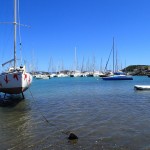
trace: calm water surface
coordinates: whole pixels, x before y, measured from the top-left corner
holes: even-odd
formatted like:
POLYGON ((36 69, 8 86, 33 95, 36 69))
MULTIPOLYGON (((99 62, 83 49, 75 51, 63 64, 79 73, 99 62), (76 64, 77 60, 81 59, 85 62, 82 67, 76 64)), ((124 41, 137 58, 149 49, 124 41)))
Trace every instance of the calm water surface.
POLYGON ((0 149, 3 150, 58 150, 132 150, 150 150, 150 91, 134 91, 134 84, 150 84, 150 78, 146 77, 134 77, 134 81, 104 81, 99 78, 53 78, 49 80, 34 80, 30 90, 26 91, 25 94, 26 99, 19 102, 17 105, 9 107, 0 107, 0 149), (74 133, 80 138, 75 142, 71 142, 66 138, 69 136, 63 133, 70 131, 74 133), (48 122, 45 122, 47 118, 48 122))

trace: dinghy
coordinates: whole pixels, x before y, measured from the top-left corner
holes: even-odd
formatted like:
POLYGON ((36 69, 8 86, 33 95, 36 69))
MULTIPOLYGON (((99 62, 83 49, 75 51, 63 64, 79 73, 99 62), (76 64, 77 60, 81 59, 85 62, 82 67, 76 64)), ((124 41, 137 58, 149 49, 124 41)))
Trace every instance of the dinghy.
POLYGON ((133 87, 137 90, 150 90, 150 85, 136 85, 133 87))

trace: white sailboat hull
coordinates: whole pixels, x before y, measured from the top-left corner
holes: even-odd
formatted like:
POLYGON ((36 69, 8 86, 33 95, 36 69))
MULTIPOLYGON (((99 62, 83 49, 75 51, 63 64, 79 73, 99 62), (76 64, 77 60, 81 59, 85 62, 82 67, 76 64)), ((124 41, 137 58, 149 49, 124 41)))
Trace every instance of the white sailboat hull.
POLYGON ((32 76, 28 73, 26 71, 25 66, 22 66, 22 65, 19 67, 16 66, 17 62, 16 52, 17 46, 17 40, 16 42, 17 36, 17 25, 20 25, 20 22, 17 22, 17 14, 19 10, 19 5, 18 0, 14 0, 14 19, 13 23, 14 29, 14 55, 13 59, 10 60, 2 64, 2 66, 4 66, 9 63, 10 63, 11 67, 5 72, 0 74, 0 92, 11 94, 18 94, 22 93, 22 96, 25 90, 27 90, 32 82, 32 76), (12 67, 12 62, 14 63, 12 67))
POLYGON ((22 93, 27 90, 32 82, 32 77, 29 73, 23 72, 13 72, 11 73, 5 73, 0 75, 0 92, 4 93, 13 94, 18 94, 22 93))

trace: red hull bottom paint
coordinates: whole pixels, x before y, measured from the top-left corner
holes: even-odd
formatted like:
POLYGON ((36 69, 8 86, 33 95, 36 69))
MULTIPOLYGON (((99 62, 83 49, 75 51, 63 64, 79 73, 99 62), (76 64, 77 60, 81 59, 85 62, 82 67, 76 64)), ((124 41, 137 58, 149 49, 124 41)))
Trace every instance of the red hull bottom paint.
POLYGON ((28 88, 29 87, 23 88, 24 87, 19 87, 17 88, 2 88, 1 87, 0 92, 10 94, 19 94, 27 90, 28 88))

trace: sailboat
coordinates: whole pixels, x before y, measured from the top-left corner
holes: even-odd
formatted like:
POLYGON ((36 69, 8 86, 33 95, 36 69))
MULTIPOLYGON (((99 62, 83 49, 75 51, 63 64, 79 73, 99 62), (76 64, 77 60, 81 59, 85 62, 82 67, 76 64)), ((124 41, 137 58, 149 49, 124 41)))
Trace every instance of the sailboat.
MULTIPOLYGON (((32 82, 32 75, 26 72, 26 67, 21 65, 22 66, 17 67, 16 48, 16 39, 17 25, 20 25, 17 22, 17 0, 14 0, 14 23, 13 21, 14 29, 14 48, 13 53, 14 51, 14 58, 2 64, 2 66, 4 66, 13 62, 13 64, 8 70, 1 73, 0 76, 0 92, 7 94, 22 94, 22 95, 24 99, 24 95, 23 92, 27 90, 31 84, 32 82)), ((5 99, 5 96, 4 97, 5 99)))
POLYGON ((120 71, 116 72, 114 70, 115 70, 114 67, 115 69, 114 64, 115 64, 114 61, 115 60, 114 57, 114 37, 113 39, 113 50, 112 48, 113 52, 113 72, 112 75, 106 77, 102 77, 103 80, 133 80, 132 76, 129 76, 125 74, 125 73, 120 71))
POLYGON ((74 67, 74 71, 71 72, 70 77, 83 77, 82 73, 80 72, 82 71, 77 70, 77 59, 76 46, 75 49, 75 54, 74 67))

